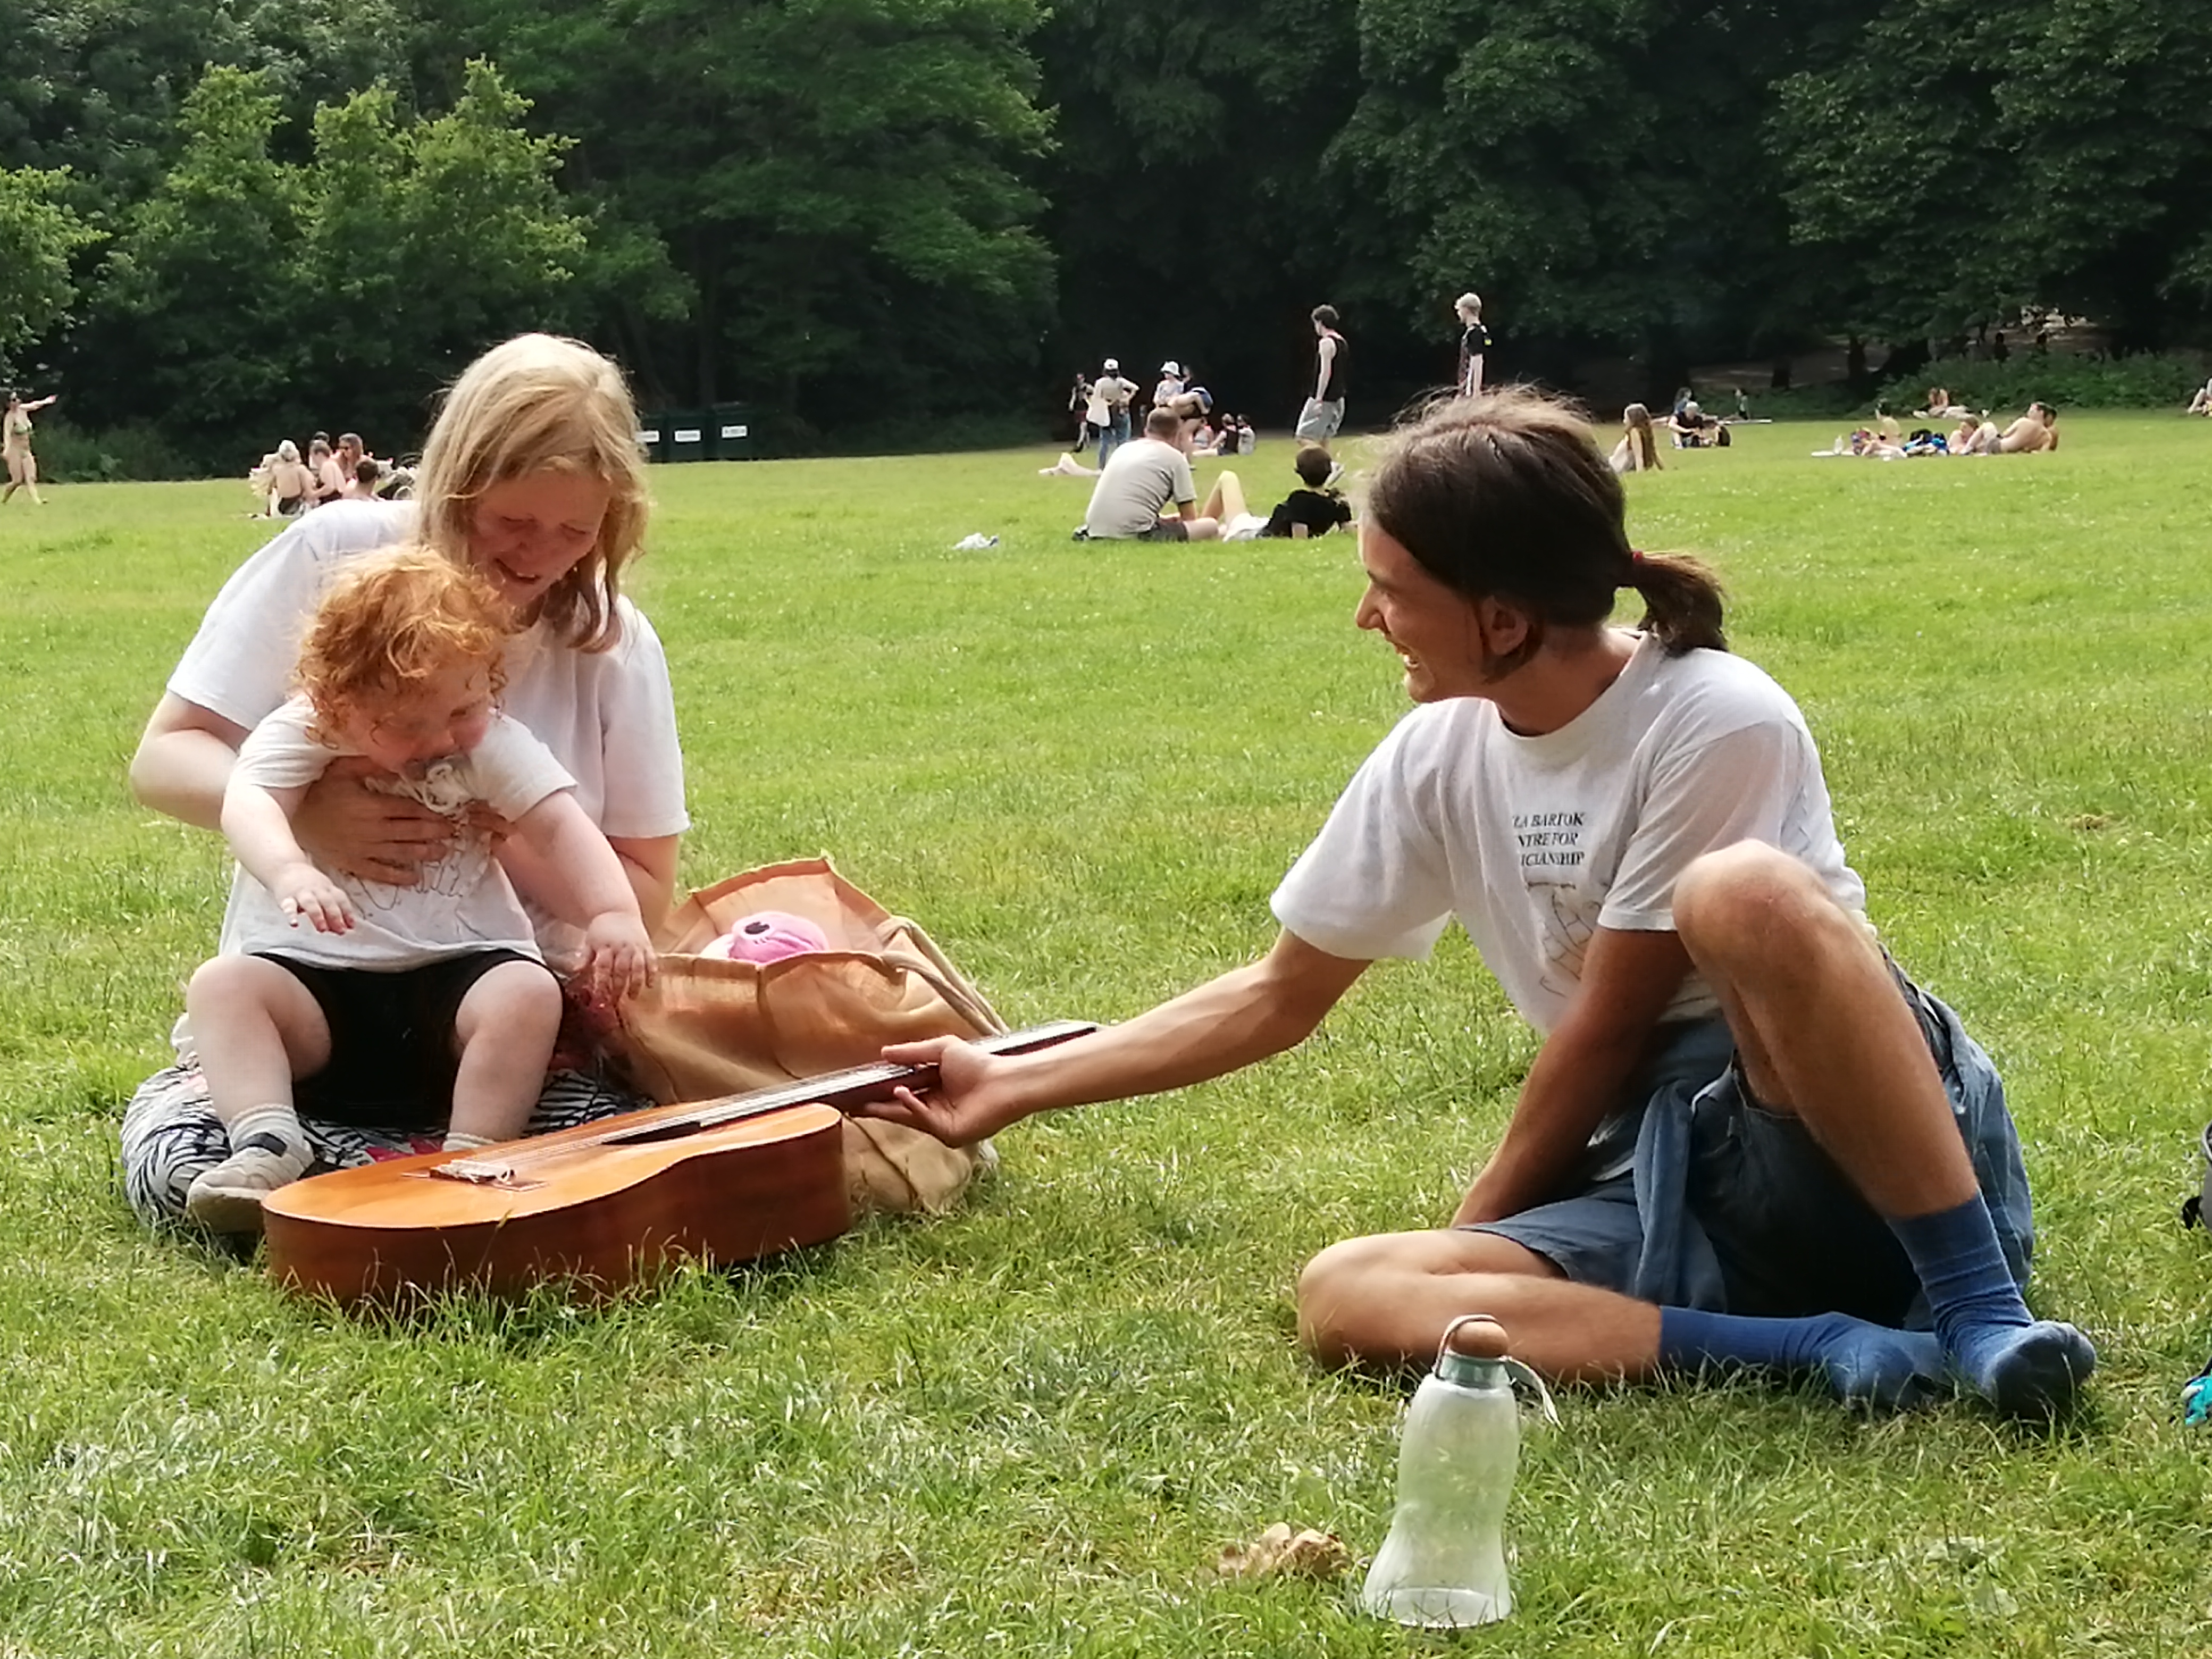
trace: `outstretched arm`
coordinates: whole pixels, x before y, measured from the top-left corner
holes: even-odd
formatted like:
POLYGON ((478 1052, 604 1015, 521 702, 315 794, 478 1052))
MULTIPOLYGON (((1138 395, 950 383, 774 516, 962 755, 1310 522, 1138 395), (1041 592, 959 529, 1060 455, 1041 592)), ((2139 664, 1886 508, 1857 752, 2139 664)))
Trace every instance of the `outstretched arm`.
POLYGON ((1219 976, 1122 1024, 1047 1050, 1019 1056, 993 1056, 951 1038, 888 1047, 884 1058, 894 1063, 939 1065, 941 1085, 922 1096, 902 1090, 895 1099, 862 1111, 921 1129, 953 1146, 969 1144, 1042 1110, 1160 1092, 1222 1076, 1291 1048, 1309 1035, 1369 964, 1331 955, 1284 931, 1261 961, 1219 976))
POLYGON ((1618 1103, 1660 1018, 1690 969, 1690 957, 1673 932, 1632 932, 1597 928, 1586 953, 1579 988, 1565 1015, 1546 1039, 1523 1084, 1504 1137, 1458 1208, 1454 1224, 1498 1219, 1553 1198, 1567 1181, 1597 1124, 1618 1103))

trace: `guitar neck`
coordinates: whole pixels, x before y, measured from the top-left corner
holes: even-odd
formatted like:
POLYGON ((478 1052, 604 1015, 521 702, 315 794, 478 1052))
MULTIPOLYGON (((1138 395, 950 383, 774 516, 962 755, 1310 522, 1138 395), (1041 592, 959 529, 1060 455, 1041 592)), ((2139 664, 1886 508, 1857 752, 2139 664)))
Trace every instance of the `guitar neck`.
MULTIPOLYGON (((660 1120, 631 1134, 611 1136, 609 1145, 635 1144, 673 1138, 804 1103, 822 1103, 842 1110, 884 1098, 898 1085, 928 1087, 937 1078, 934 1066, 904 1066, 879 1062, 702 1103, 687 1114, 660 1120)), ((1095 1022, 1057 1021, 971 1040, 973 1046, 988 1054, 1013 1054, 1048 1048, 1098 1030, 1095 1022)))

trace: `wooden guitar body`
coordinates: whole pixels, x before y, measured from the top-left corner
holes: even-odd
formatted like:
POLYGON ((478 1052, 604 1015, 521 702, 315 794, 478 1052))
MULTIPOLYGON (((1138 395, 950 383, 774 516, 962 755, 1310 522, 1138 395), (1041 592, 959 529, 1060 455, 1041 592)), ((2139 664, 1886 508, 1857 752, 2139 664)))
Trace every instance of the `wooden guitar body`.
POLYGON ((426 1293, 468 1288, 509 1297, 549 1279, 571 1279, 588 1296, 651 1279, 682 1258, 727 1265, 838 1237, 851 1225, 842 1162, 842 1115, 826 1104, 804 1104, 713 1127, 652 1139, 655 1120, 684 1118, 687 1107, 661 1108, 471 1153, 431 1153, 331 1172, 277 1189, 263 1206, 270 1270, 288 1287, 349 1304, 396 1304, 426 1293), (483 1180, 447 1179, 432 1172, 453 1164, 495 1164, 512 1158, 512 1176, 483 1180), (625 1139, 608 1141, 611 1122, 622 1124, 625 1139))
MULTIPOLYGON (((556 1278, 600 1295, 655 1276, 682 1258, 725 1266, 838 1237, 852 1224, 843 1161, 843 1109, 887 1098, 896 1085, 931 1086, 934 1068, 875 1064, 721 1098, 647 1109, 559 1132, 463 1152, 440 1152, 394 1159, 303 1179, 271 1192, 262 1206, 270 1271, 287 1287, 341 1302, 391 1305, 451 1289, 511 1295, 556 1278)), ((986 1052, 1018 1054, 1095 1031, 1091 1023, 1062 1021, 976 1040, 986 1052)))

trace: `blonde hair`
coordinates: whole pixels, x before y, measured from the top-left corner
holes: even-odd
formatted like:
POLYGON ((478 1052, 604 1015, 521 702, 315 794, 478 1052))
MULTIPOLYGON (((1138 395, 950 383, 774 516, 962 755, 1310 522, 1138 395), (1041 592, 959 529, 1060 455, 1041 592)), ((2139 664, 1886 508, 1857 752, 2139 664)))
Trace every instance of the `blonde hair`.
POLYGON ((389 551, 362 556, 349 562, 323 597, 307 627, 295 672, 296 684, 311 704, 318 736, 327 736, 351 712, 406 696, 434 676, 458 666, 482 666, 494 696, 504 687, 502 651, 514 628, 512 612, 481 574, 422 544, 407 544, 389 551))
POLYGON ((619 636, 615 609, 622 571, 641 549, 649 510, 635 406, 618 367, 582 342, 536 332, 511 338, 481 355, 450 386, 425 447, 416 483, 421 538, 456 562, 468 561, 470 511, 477 498, 493 486, 545 471, 600 478, 613 492, 595 544, 540 599, 526 621, 542 619, 572 647, 588 651, 605 650, 619 636))

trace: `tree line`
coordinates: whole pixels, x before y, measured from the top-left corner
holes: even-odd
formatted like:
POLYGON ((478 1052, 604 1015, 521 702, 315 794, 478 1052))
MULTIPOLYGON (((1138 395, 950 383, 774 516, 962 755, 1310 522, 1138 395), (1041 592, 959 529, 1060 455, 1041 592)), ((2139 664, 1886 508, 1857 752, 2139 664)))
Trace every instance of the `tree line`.
POLYGON ((1449 371, 1454 295, 1485 294, 1503 368, 1567 381, 1592 357, 1626 359, 1649 389, 1668 390, 1691 362, 1776 357, 1832 336, 1909 353, 2037 312, 2095 319, 2122 350, 2205 343, 2212 324, 2212 11, 2146 0, 1881 0, 1852 9, 1727 0, 0 0, 0 376, 62 392, 77 424, 150 427, 192 459, 229 465, 280 432, 345 424, 377 434, 420 430, 424 394, 488 340, 526 325, 580 332, 623 358, 650 404, 750 401, 780 447, 1042 419, 1077 366, 1188 360, 1232 407, 1291 410, 1311 361, 1307 311, 1326 299, 1345 314, 1370 412, 1449 371))

